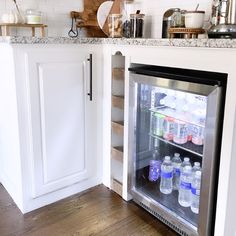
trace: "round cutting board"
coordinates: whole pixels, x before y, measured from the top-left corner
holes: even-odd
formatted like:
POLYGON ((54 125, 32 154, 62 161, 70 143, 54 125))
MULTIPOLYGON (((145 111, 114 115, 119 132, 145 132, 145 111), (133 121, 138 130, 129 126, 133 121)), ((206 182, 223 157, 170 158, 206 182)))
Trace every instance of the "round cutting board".
POLYGON ((115 2, 111 1, 107 1, 103 3, 99 6, 97 13, 97 20, 100 28, 103 30, 103 27, 110 12, 113 4, 115 2))

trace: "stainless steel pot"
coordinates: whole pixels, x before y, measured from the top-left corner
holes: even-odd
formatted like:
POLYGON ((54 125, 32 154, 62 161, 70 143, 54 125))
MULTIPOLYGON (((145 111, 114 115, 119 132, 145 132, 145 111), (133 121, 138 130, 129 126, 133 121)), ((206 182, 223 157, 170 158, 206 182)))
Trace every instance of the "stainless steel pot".
POLYGON ((236 0, 213 0, 212 7, 212 20, 211 18, 212 27, 208 30, 208 34, 209 38, 236 38, 236 0))

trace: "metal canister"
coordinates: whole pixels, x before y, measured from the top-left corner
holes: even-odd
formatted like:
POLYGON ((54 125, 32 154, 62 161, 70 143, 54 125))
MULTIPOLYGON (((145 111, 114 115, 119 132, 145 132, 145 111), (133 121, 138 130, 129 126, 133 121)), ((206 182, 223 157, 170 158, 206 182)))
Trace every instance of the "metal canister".
POLYGON ((181 10, 178 8, 170 8, 172 9, 168 9, 164 14, 163 17, 162 34, 162 38, 170 38, 168 31, 169 28, 172 27, 180 27, 181 23, 181 10))

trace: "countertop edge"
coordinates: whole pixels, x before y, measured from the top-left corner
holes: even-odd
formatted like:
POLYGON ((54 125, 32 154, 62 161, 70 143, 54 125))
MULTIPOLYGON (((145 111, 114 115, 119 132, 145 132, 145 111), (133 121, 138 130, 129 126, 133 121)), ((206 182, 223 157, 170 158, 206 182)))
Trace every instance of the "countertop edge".
POLYGON ((57 37, 47 37, 43 38, 37 37, 15 36, 9 37, 0 37, 0 43, 13 44, 11 45, 20 44, 25 44, 29 45, 40 44, 101 44, 118 45, 141 46, 162 46, 183 47, 193 47, 200 48, 198 47, 207 48, 236 48, 236 39, 137 39, 115 38, 79 38, 57 37))

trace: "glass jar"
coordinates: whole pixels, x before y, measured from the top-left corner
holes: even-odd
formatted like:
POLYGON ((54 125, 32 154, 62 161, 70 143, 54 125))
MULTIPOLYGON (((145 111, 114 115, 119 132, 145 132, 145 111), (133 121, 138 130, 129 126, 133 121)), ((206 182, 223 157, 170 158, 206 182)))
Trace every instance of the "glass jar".
POLYGON ((174 7, 172 16, 171 19, 172 17, 171 23, 171 27, 181 27, 182 23, 182 21, 181 10, 179 8, 175 8, 174 7))
POLYGON ((42 22, 42 13, 39 11, 30 9, 26 11, 26 23, 29 24, 41 24, 42 22))
POLYGON ((133 0, 125 0, 121 1, 121 6, 123 18, 123 37, 128 38, 130 38, 130 15, 133 11, 134 13, 133 6, 133 0))
POLYGON ((110 14, 108 20, 109 36, 110 37, 114 38, 118 38, 122 37, 122 14, 110 14))
POLYGON ((133 38, 141 38, 143 37, 144 27, 144 19, 145 15, 143 14, 131 14, 130 17, 130 37, 133 38))
POLYGON ((181 27, 185 27, 185 15, 187 11, 185 10, 181 10, 181 27))

